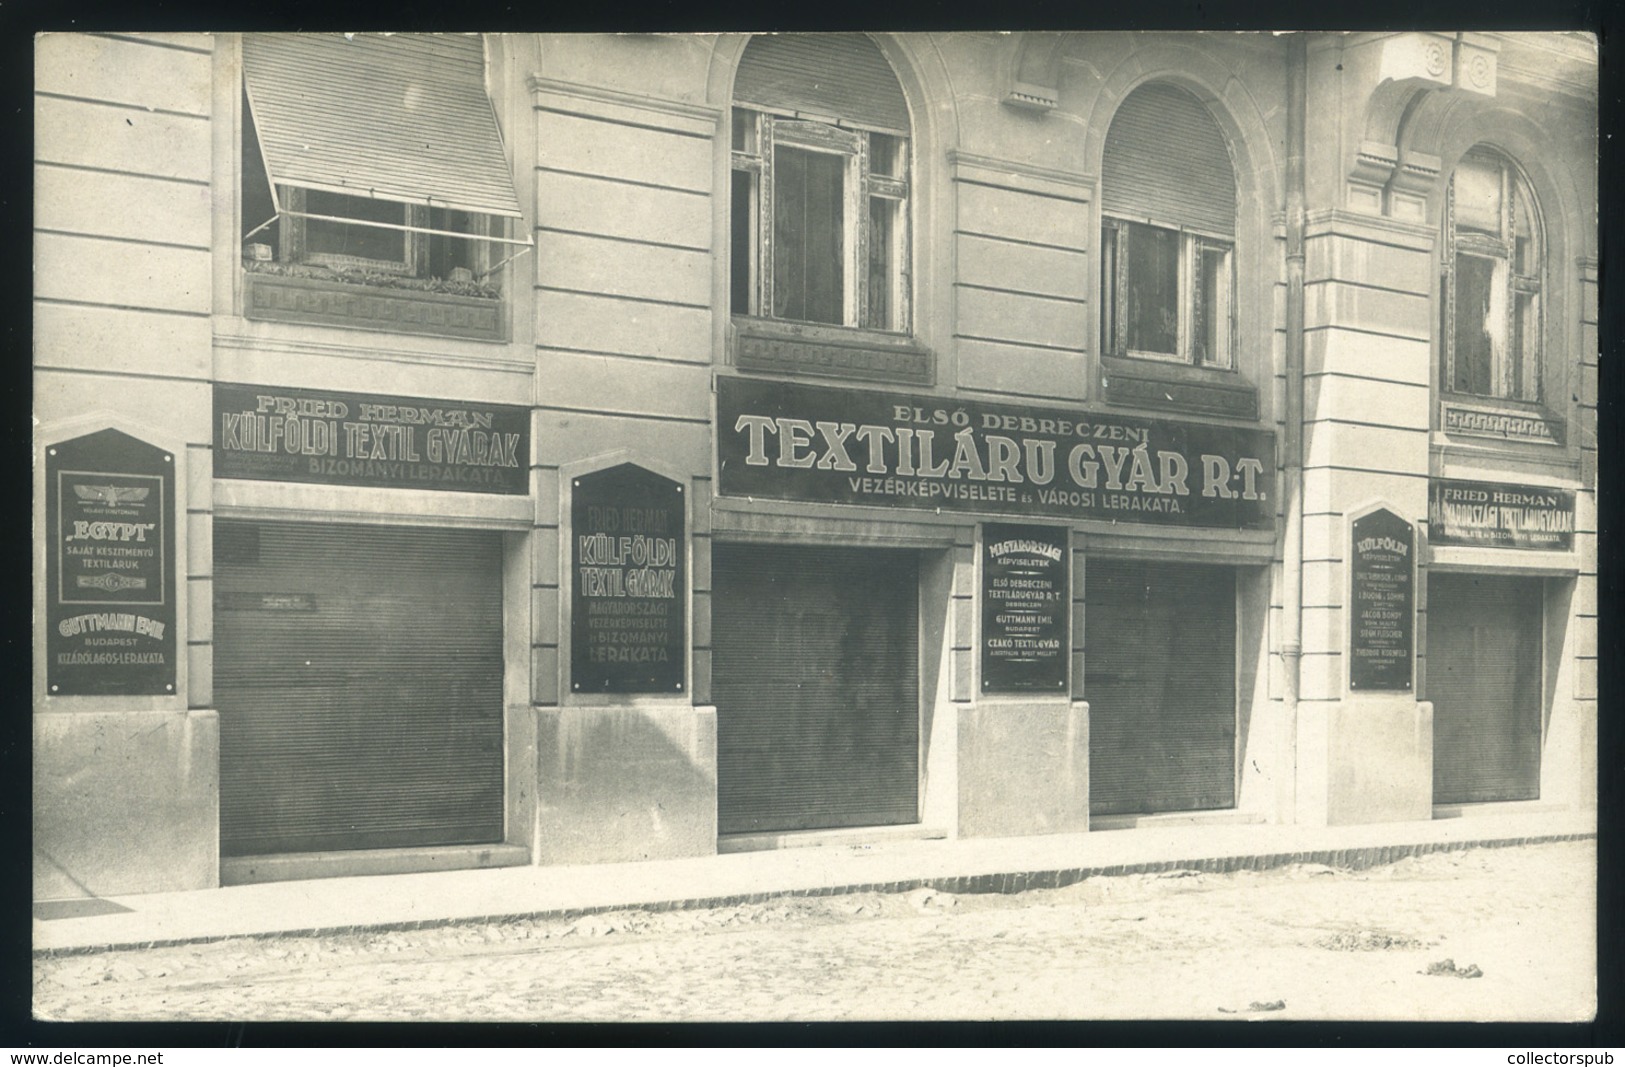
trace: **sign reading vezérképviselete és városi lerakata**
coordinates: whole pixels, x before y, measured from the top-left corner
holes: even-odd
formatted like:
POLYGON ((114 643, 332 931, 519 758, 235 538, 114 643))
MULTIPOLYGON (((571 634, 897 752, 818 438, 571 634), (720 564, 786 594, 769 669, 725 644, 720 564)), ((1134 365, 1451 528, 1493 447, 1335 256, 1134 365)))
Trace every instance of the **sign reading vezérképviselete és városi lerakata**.
POLYGON ((725 376, 717 380, 719 492, 727 495, 848 504, 1205 527, 1268 529, 1273 524, 1274 440, 1269 432, 1066 409, 951 400, 943 397, 805 386, 725 376))
POLYGON ((984 693, 1017 692, 1065 693, 1068 655, 1067 641, 1070 600, 1068 534, 1066 527, 1056 527, 990 523, 983 525, 981 604, 981 688, 984 693))
POLYGON ((578 693, 681 693, 685 687, 686 607, 684 572, 685 511, 681 484, 632 464, 623 464, 572 479, 570 608, 571 614, 571 691, 578 693))
POLYGON ((1429 543, 1435 546, 1476 546, 1532 550, 1565 551, 1572 549, 1575 518, 1575 496, 1572 491, 1539 486, 1439 479, 1430 483, 1429 520, 1429 543))
POLYGON ((174 457, 171 453, 110 428, 46 448, 47 567, 46 684, 50 695, 174 695, 177 666, 175 555, 174 457))
POLYGON ((1415 627, 1415 533, 1413 525, 1390 510, 1379 509, 1352 522, 1351 582, 1350 689, 1363 691, 1411 690, 1415 627))
POLYGON ((214 386, 214 476, 221 478, 279 481, 522 495, 529 490, 529 409, 512 405, 223 383, 214 386))

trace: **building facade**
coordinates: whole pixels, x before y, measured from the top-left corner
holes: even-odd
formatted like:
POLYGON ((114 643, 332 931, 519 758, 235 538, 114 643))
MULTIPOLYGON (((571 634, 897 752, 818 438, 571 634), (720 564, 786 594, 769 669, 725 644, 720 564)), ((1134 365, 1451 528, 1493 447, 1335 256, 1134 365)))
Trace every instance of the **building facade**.
POLYGON ((1525 805, 1589 808, 1596 798, 1597 49, 1584 34, 360 35, 43 35, 36 44, 34 872, 39 899, 186 889, 282 878, 524 864, 605 863, 894 836, 955 838, 1127 829, 1169 820, 1321 824, 1427 819, 1525 805))

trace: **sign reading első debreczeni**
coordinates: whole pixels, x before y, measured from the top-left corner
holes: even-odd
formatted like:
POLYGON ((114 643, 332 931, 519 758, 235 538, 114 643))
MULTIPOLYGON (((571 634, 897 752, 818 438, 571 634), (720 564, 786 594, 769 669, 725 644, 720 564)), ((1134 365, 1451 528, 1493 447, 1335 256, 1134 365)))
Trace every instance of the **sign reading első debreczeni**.
POLYGON ((48 447, 46 453, 47 575, 46 684, 50 695, 174 695, 177 673, 174 454, 110 428, 48 447))
POLYGON ((717 380, 719 492, 728 495, 858 505, 1239 529, 1268 529, 1273 525, 1274 441, 1271 433, 1239 428, 1147 419, 1078 410, 953 401, 943 397, 794 385, 726 376, 717 380))
POLYGON ((529 492, 529 409, 519 406, 222 383, 215 386, 214 475, 223 478, 523 495, 529 492))
POLYGON ((1439 479, 1430 484, 1429 517, 1429 542, 1436 546, 1475 546, 1532 550, 1565 551, 1572 549, 1575 520, 1575 495, 1573 491, 1539 486, 1439 479))

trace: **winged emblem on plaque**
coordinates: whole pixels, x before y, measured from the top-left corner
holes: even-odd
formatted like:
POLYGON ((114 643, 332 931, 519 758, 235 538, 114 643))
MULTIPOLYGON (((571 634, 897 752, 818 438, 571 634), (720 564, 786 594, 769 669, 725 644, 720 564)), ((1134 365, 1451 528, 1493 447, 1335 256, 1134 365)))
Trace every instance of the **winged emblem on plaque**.
POLYGON ((132 503, 145 500, 151 491, 149 487, 74 484, 75 495, 81 500, 102 502, 107 504, 132 503))

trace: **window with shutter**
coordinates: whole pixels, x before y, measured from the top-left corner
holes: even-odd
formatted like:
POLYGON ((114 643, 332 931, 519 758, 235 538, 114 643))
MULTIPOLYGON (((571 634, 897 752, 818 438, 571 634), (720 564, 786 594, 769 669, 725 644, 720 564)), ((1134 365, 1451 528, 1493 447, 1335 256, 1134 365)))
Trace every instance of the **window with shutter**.
POLYGON ((471 35, 245 34, 243 40, 242 211, 244 269, 263 283, 281 277, 495 299, 503 246, 530 247, 528 240, 508 236, 508 220, 521 217, 495 116, 484 88, 484 53, 479 37, 471 35))
POLYGON ((891 331, 908 330, 908 111, 897 78, 876 44, 861 34, 759 35, 747 45, 736 76, 732 122, 731 303, 735 315, 891 331))
POLYGON ((1542 245, 1538 213, 1529 183, 1512 163, 1489 149, 1478 148, 1466 154, 1453 172, 1446 200, 1442 241, 1441 325, 1444 386, 1457 393, 1534 402, 1542 400, 1540 365, 1542 245))
POLYGON ((1229 369, 1233 367, 1233 252, 1236 212, 1236 185, 1228 147, 1216 122, 1201 101, 1176 86, 1153 83, 1132 91, 1117 111, 1107 134, 1102 177, 1102 347, 1106 354, 1229 369))

